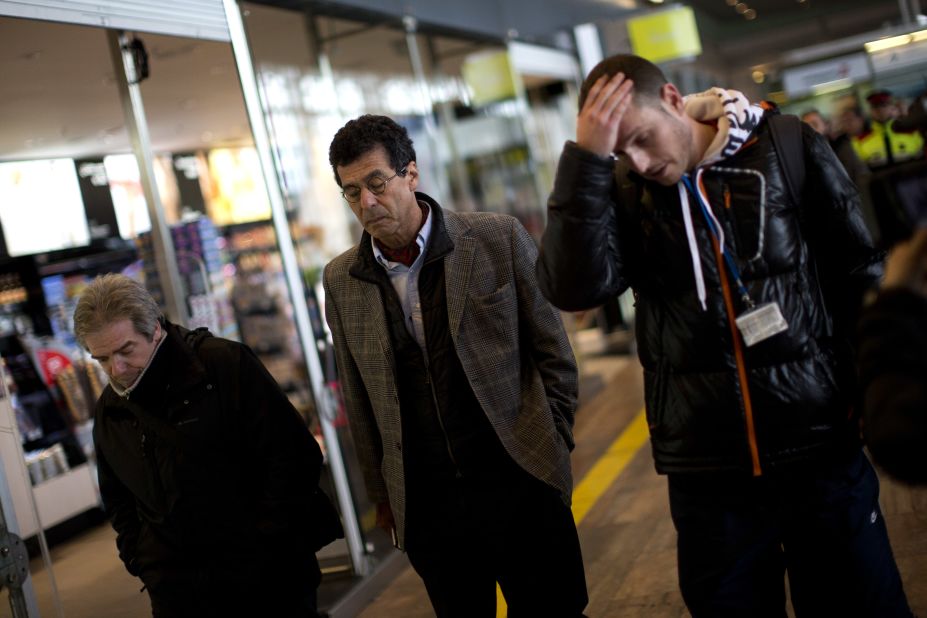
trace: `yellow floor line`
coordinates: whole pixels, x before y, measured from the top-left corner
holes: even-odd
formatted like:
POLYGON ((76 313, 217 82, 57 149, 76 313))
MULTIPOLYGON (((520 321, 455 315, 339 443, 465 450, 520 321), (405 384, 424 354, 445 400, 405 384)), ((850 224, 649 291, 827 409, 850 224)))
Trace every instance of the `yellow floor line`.
MULTIPOLYGON (((642 409, 621 433, 587 473, 583 479, 576 487, 573 494, 572 509, 575 521, 578 526, 606 490, 612 485, 634 456, 647 440, 649 432, 644 409, 642 409)), ((497 618, 506 618, 507 608, 501 590, 497 584, 497 618)))
POLYGON ((572 508, 575 521, 577 525, 582 521, 601 496, 614 482, 637 452, 648 441, 649 432, 644 409, 642 409, 593 466, 574 490, 572 508))

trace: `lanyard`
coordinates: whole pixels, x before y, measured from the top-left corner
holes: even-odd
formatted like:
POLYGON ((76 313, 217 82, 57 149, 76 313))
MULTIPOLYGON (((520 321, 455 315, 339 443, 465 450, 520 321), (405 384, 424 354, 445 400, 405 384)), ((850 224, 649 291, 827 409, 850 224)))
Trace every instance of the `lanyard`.
POLYGON ((723 258, 737 286, 741 299, 748 308, 752 309, 755 305, 750 296, 743 282, 739 271, 724 242, 722 241, 720 233, 716 226, 716 222, 702 198, 700 193, 695 189, 689 176, 686 174, 682 176, 682 180, 688 190, 695 198, 707 223, 710 232, 718 243, 723 258))

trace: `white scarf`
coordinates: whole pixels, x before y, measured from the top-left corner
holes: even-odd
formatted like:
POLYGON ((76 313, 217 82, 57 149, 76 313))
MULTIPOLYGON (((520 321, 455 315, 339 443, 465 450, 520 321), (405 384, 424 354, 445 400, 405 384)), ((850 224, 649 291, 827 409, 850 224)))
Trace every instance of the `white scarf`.
POLYGON ((133 382, 132 384, 124 388, 111 378, 109 382, 114 391, 121 397, 128 399, 130 394, 138 385, 151 365, 157 353, 167 337, 167 333, 163 324, 161 327, 161 337, 151 354, 145 366, 133 382))
MULTIPOLYGON (((693 119, 702 122, 717 121, 717 132, 701 160, 696 166, 692 177, 693 185, 707 208, 710 217, 719 234, 719 244, 724 247, 723 230, 716 218, 703 188, 701 177, 705 168, 737 153, 749 139, 763 117, 764 109, 758 105, 751 105, 742 92, 714 87, 704 92, 690 95, 684 98, 685 111, 693 119)), ((707 292, 693 225, 688 193, 682 180, 677 184, 699 301, 703 310, 707 310, 707 292)))

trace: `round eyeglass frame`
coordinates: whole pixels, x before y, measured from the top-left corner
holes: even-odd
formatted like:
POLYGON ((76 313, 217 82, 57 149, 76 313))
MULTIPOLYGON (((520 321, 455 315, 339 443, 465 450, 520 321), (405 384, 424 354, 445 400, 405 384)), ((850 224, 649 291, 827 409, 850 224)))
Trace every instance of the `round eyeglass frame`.
MULTIPOLYGON (((389 182, 398 176, 403 178, 407 173, 408 169, 405 165, 392 176, 388 178, 384 178, 379 176, 375 176, 366 181, 365 185, 368 191, 376 195, 382 195, 387 189, 389 182), (382 184, 371 184, 375 181, 378 181, 382 184)), ((362 192, 362 188, 356 185, 348 185, 348 187, 343 187, 341 193, 344 199, 349 203, 353 204, 359 202, 362 192), (357 193, 353 198, 348 195, 347 191, 351 191, 356 188, 357 193)))

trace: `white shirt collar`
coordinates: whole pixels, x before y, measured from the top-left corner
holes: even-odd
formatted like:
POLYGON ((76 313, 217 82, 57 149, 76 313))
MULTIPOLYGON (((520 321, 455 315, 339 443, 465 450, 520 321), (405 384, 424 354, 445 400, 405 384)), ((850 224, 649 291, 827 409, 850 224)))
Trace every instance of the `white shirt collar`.
MULTIPOLYGON (((428 210, 429 213, 424 224, 418 232, 416 238, 416 242, 421 250, 413 265, 423 259, 432 227, 433 215, 430 211, 430 207, 426 202, 419 201, 418 203, 428 210)), ((379 264, 389 271, 398 268, 411 269, 400 262, 393 262, 386 258, 380 250, 372 236, 370 240, 372 246, 373 254, 379 264)))

